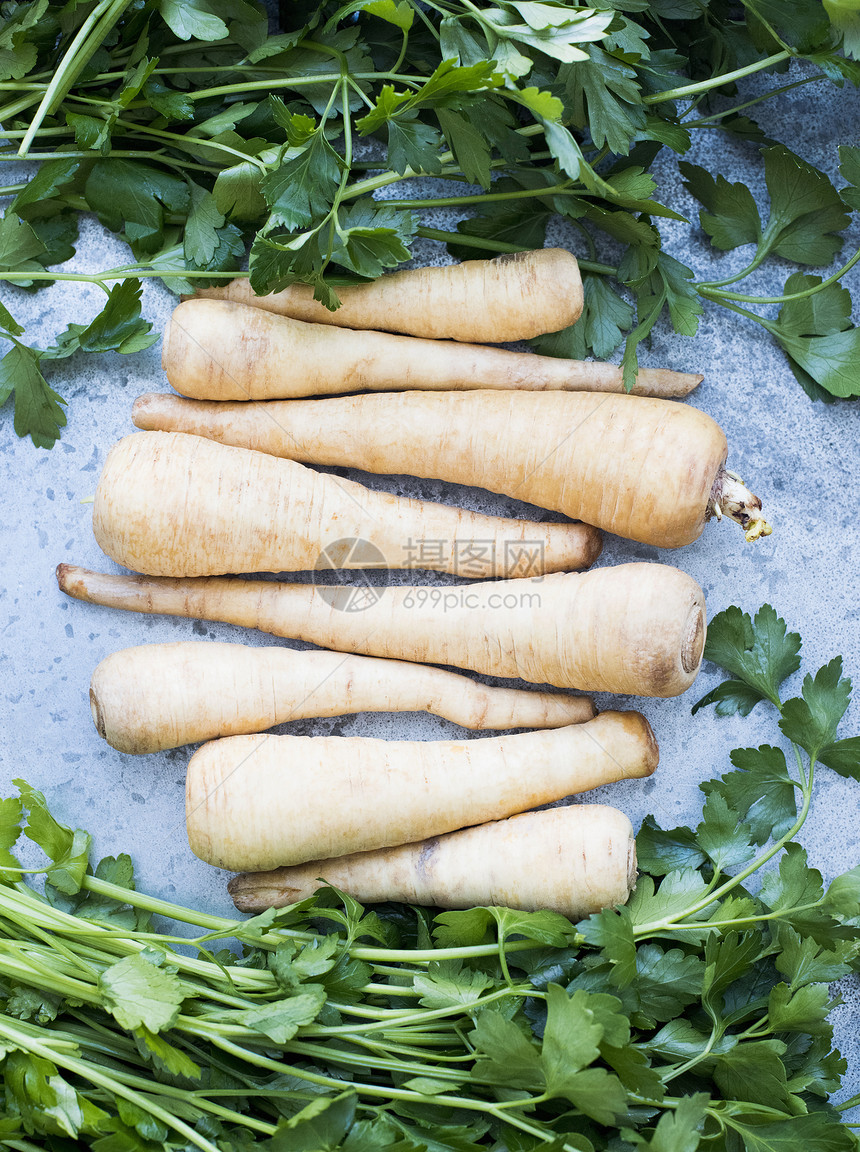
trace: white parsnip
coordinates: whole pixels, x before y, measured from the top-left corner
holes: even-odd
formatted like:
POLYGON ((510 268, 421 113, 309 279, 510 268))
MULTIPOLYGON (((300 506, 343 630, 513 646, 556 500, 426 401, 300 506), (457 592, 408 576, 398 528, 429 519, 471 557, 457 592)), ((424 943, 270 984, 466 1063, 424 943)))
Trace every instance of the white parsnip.
MULTIPOLYGON (((375 331, 356 331, 293 319, 227 301, 194 298, 177 306, 163 336, 162 363, 171 386, 184 397, 221 402, 297 398, 363 391, 442 390, 557 390, 623 392, 622 370, 617 365, 572 360, 441 340, 431 340, 375 331)), ((660 369, 641 369, 632 390, 635 395, 686 396, 703 377, 660 369)))
POLYGON ((621 779, 651 775, 658 762, 658 749, 647 721, 638 713, 605 712, 586 723, 538 732, 462 741, 394 741, 342 737, 238 736, 210 742, 196 752, 189 763, 186 790, 186 822, 192 852, 211 864, 234 870, 260 870, 407 843, 520 812, 621 779))
POLYGON ((705 607, 703 591, 689 575, 665 565, 639 563, 599 569, 584 574, 560 573, 535 580, 495 581, 452 587, 331 588, 238 579, 177 580, 103 574, 64 564, 56 570, 60 589, 78 599, 134 611, 223 621, 343 651, 451 666, 568 689, 664 697, 679 695, 692 684, 700 667, 705 637, 705 607))
POLYGON ((89 692, 93 718, 100 735, 117 750, 133 754, 154 752, 224 736, 262 732, 278 724, 311 717, 329 717, 364 711, 428 711, 471 729, 552 728, 591 720, 595 712, 589 697, 485 686, 463 676, 429 666, 341 653, 199 641, 144 645, 122 650, 107 656, 94 671, 89 692))
POLYGON ((377 473, 409 474, 480 487, 522 500, 643 543, 672 549, 696 541, 710 517, 724 515, 739 521, 750 540, 770 532, 760 501, 726 470, 726 435, 710 416, 685 404, 648 397, 577 392, 480 391, 464 392, 405 392, 225 405, 149 395, 138 399, 133 417, 137 426, 168 430, 179 429, 293 460, 354 467, 377 473))
POLYGON ((603 805, 572 805, 525 813, 411 844, 234 877, 227 886, 239 911, 251 913, 288 905, 312 895, 324 881, 364 902, 393 901, 446 908, 496 905, 525 910, 550 909, 576 921, 608 906, 625 903, 636 881, 635 839, 629 819, 617 809, 603 805))
POLYGON ((266 296, 255 296, 246 278, 199 291, 198 295, 235 301, 302 320, 356 329, 386 330, 430 338, 485 343, 511 342, 561 330, 577 321, 583 309, 583 289, 576 258, 564 249, 550 248, 479 260, 469 260, 458 264, 399 271, 385 275, 372 282, 337 289, 341 305, 333 312, 314 299, 314 287, 298 283, 266 296))
POLYGON ((145 432, 126 437, 110 450, 97 488, 93 512, 93 531, 100 548, 120 565, 145 574, 180 577, 228 573, 300 571, 318 568, 398 568, 421 567, 479 577, 528 575, 588 566, 600 552, 599 531, 582 524, 548 524, 486 516, 450 506, 397 497, 269 455, 180 433, 145 432), (431 549, 421 547, 423 540, 435 543, 431 549))

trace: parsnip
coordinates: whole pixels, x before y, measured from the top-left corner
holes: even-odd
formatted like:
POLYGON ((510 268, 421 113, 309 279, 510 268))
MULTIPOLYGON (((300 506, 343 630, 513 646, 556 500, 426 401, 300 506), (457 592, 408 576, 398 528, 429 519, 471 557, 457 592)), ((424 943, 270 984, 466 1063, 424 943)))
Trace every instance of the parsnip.
POLYGON ((621 779, 651 775, 658 762, 658 749, 647 721, 638 713, 605 712, 587 723, 538 732, 462 741, 391 741, 362 738, 276 736, 234 736, 205 744, 189 761, 186 789, 186 823, 192 852, 209 863, 232 870, 260 870, 406 843, 512 814, 621 779))
POLYGON ((104 575, 63 564, 56 570, 60 589, 77 599, 137 611, 223 621, 313 643, 330 649, 454 666, 561 688, 667 697, 680 694, 692 684, 700 666, 705 636, 704 595, 694 580, 676 568, 641 563, 598 569, 586 574, 555 574, 544 578, 448 587, 393 587, 369 590, 360 600, 354 587, 335 588, 235 579, 176 580, 104 575))
POLYGON ((636 879, 635 841, 630 821, 621 811, 604 805, 573 805, 519 815, 410 844, 259 873, 245 873, 233 878, 227 886, 239 911, 254 913, 273 907, 283 907, 310 896, 324 881, 364 902, 391 900, 452 909, 495 905, 525 910, 551 909, 576 921, 607 906, 626 903, 636 879))
POLYGON ((443 338, 480 343, 498 343, 520 340, 563 329, 578 320, 583 307, 583 290, 577 262, 572 254, 562 249, 552 248, 439 267, 428 267, 391 273, 370 283, 337 289, 342 306, 332 312, 313 298, 313 287, 302 284, 292 285, 280 292, 259 297, 254 294, 247 279, 238 279, 225 286, 200 290, 197 295, 232 300, 302 320, 356 329, 386 330, 437 339, 443 338))
POLYGON ((486 488, 555 511, 634 540, 662 547, 677 547, 696 541, 709 517, 726 515, 740 522, 749 540, 771 532, 761 512, 761 502, 726 468, 726 435, 708 415, 689 406, 658 399, 610 394, 481 391, 473 392, 418 392, 224 405, 148 395, 135 404, 134 421, 139 427, 182 430, 294 460, 350 466, 380 473, 407 473, 486 488))
MULTIPOLYGON (((171 386, 183 396, 212 401, 239 401, 318 396, 361 391, 481 389, 572 390, 623 392, 622 371, 616 365, 576 361, 476 345, 423 339, 374 331, 355 331, 283 317, 259 309, 219 300, 191 299, 177 306, 163 336, 162 363, 171 386)), ((640 395, 685 396, 701 381, 701 376, 656 369, 640 370, 633 392, 640 395)))
POLYGON ((452 507, 393 496, 265 454, 221 445, 197 436, 148 432, 125 437, 109 453, 94 497, 93 528, 98 545, 117 563, 145 574, 175 576, 310 570, 321 565, 330 568, 427 568, 473 576, 533 574, 588 566, 600 552, 599 532, 580 524, 545 524, 486 516, 452 507))
POLYGON ((407 662, 327 652, 209 642, 179 642, 132 647, 109 655, 95 669, 89 690, 93 718, 100 735, 117 750, 133 754, 153 752, 223 736, 261 732, 279 723, 311 717, 329 717, 364 711, 428 711, 471 729, 552 728, 590 720, 596 712, 589 697, 490 687, 448 671, 407 662))

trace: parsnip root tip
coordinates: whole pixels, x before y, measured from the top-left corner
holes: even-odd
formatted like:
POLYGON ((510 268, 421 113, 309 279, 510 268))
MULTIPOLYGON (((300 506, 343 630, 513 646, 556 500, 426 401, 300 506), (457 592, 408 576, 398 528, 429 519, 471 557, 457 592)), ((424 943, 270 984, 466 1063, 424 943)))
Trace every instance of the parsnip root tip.
POLYGON ((686 628, 682 639, 681 656, 681 662, 685 672, 693 674, 699 666, 702 659, 706 634, 706 623, 704 611, 700 605, 696 604, 691 609, 686 628))
POLYGON ((60 563, 56 569, 56 577, 59 589, 65 593, 69 593, 69 589, 73 581, 73 575, 76 570, 73 566, 66 563, 60 563))
POLYGON ((715 515, 719 521, 725 516, 737 522, 744 531, 746 541, 751 542, 770 535, 773 529, 762 514, 762 500, 749 490, 737 474, 722 467, 715 480, 708 507, 708 518, 715 515))
POLYGON ((89 693, 90 705, 94 723, 97 731, 102 738, 107 741, 106 728, 101 708, 97 696, 91 687, 89 693))
POLYGON ((628 859, 627 882, 628 889, 631 893, 635 888, 638 877, 638 864, 635 839, 631 839, 628 850, 628 859))
MULTIPOLYGON (((159 400, 158 394, 152 393, 146 393, 139 396, 134 400, 132 408, 132 421, 136 426, 145 430, 149 430, 147 419, 147 415, 152 407, 153 403, 159 400)), ((166 337, 164 346, 166 347, 166 337)))

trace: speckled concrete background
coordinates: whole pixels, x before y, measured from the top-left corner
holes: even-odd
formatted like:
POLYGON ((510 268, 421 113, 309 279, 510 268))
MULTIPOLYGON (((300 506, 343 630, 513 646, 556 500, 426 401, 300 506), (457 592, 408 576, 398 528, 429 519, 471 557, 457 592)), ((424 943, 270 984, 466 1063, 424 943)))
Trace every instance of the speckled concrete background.
MULTIPOLYGON (((16 438, 8 409, 0 418, 0 472, 4 497, 0 526, 0 772, 4 789, 19 775, 42 789, 65 821, 94 831, 98 853, 132 852, 143 890, 218 913, 230 913, 223 874, 194 859, 187 847, 183 821, 183 788, 188 749, 139 758, 119 754, 99 740, 91 721, 87 697, 90 672, 105 655, 128 645, 201 637, 267 644, 278 641, 231 627, 121 613, 68 600, 57 591, 53 570, 61 560, 115 572, 93 541, 89 505, 106 452, 114 441, 131 430, 130 405, 142 391, 165 389, 158 345, 137 357, 111 355, 58 362, 51 380, 69 402, 69 426, 51 453, 16 438)), ((803 637, 806 671, 842 653, 849 674, 860 678, 860 616, 856 596, 860 551, 856 512, 860 475, 860 406, 812 404, 797 386, 781 353, 762 330, 722 309, 710 307, 695 342, 661 328, 643 362, 707 373, 692 402, 722 423, 731 446, 730 463, 763 498, 775 535, 753 547, 732 524, 711 524, 699 542, 671 555, 613 538, 608 539, 600 565, 639 559, 675 562, 703 584, 711 615, 733 603, 751 612, 768 600, 803 637)), ((696 821, 702 802, 697 783, 727 768, 730 748, 776 741, 774 715, 761 705, 748 719, 716 719, 712 709, 690 718, 690 705, 721 678, 708 665, 687 697, 669 701, 613 701, 642 708, 657 732, 663 759, 655 779, 604 788, 592 798, 617 804, 637 823, 650 811, 666 826, 696 821)), ((761 124, 838 182, 836 145, 857 142, 860 95, 814 83, 759 108, 761 124)), ((822 769, 814 807, 803 834, 812 864, 829 877, 860 862, 860 787, 822 769)), ((665 152, 657 170, 661 198, 694 221, 694 225, 660 223, 670 250, 705 278, 728 274, 748 261, 748 249, 715 258, 698 229, 695 205, 680 184, 675 158, 665 152)), ((61 283, 33 295, 0 284, 0 295, 36 342, 96 313, 101 292, 94 287, 61 283)), ((285 726, 284 732, 429 738, 466 735, 452 724, 422 715, 357 716, 285 726)), ((763 193, 763 181, 755 147, 703 130, 688 158, 763 193)), ((357 476, 375 487, 502 514, 540 515, 515 501, 436 482, 357 476)), ((860 1090, 860 1046, 857 1039, 860 987, 849 979, 840 988, 845 1004, 835 1010, 838 1040, 851 1065, 845 1087, 860 1090)), ((124 264, 127 251, 94 221, 86 220, 73 267, 86 271, 124 264)), ((175 303, 168 290, 150 280, 144 290, 144 314, 161 328, 175 303)), ((774 261, 749 279, 744 290, 777 294, 790 268, 774 261)), ((426 241, 418 251, 420 262, 442 262, 441 247, 426 241)), ((846 237, 846 254, 860 244, 860 227, 855 223, 846 237)), ((854 706, 844 734, 860 731, 860 709, 854 706)), ((575 236, 561 232, 549 239, 578 248, 575 236)))

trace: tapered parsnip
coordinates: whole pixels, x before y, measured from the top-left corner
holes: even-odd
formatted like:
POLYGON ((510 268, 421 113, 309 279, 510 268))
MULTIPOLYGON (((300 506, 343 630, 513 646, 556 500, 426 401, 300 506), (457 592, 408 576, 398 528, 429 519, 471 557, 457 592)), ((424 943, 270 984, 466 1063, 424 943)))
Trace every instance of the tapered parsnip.
POLYGON ((309 585, 228 579, 174 580, 105 575, 61 564, 56 573, 61 590, 81 600, 137 611, 223 621, 313 643, 326 648, 472 669, 486 674, 573 689, 666 697, 678 695, 690 687, 698 672, 705 639, 704 596, 696 581, 676 568, 642 563, 599 569, 586 574, 556 574, 537 580, 482 583, 456 587, 322 588, 309 585))
MULTIPOLYGON (((374 331, 355 331, 301 321, 225 301, 192 298, 176 307, 163 338, 162 363, 172 388, 186 397, 217 401, 238 401, 304 397, 362 391, 492 389, 623 391, 622 370, 615 365, 583 362, 469 344, 423 339, 374 331)), ((703 377, 657 369, 641 369, 633 393, 642 395, 685 396, 703 377)))
POLYGON ((143 396, 135 406, 134 423, 147 428, 182 429, 293 460, 354 467, 381 473, 405 473, 484 487, 567 515, 631 539, 663 547, 678 547, 696 540, 711 515, 727 515, 739 522, 750 540, 771 531, 761 513, 761 502, 724 468, 727 450, 725 434, 707 414, 687 406, 652 398, 608 394, 481 391, 477 392, 412 392, 224 406, 155 396, 143 396))
POLYGON ((239 911, 256 913, 271 907, 283 907, 310 896, 324 881, 364 902, 395 901, 446 908, 496 905, 525 910, 551 909, 575 921, 608 906, 626 902, 636 880, 635 842, 630 821, 621 811, 604 805, 573 805, 526 813, 415 843, 259 873, 245 873, 233 878, 227 886, 239 911))
POLYGON ((282 291, 259 297, 253 294, 247 279, 238 279, 223 287, 204 289, 198 295, 232 300, 298 319, 356 329, 386 330, 437 339, 443 338, 480 343, 499 343, 524 339, 565 328, 579 319, 583 304, 583 292, 577 261, 572 254, 562 249, 546 249, 472 261, 442 267, 430 267, 390 273, 371 283, 337 289, 342 306, 332 312, 313 299, 313 287, 296 283, 282 291))
POLYGON ((462 675, 423 665, 339 653, 209 642, 180 642, 144 645, 112 653, 97 666, 91 681, 90 702, 97 731, 115 749, 132 754, 153 752, 223 736, 261 732, 279 723, 311 717, 329 717, 364 711, 428 711, 471 729, 552 728, 591 720, 596 712, 589 697, 483 686, 462 675))
POLYGON ((605 712, 586 723, 552 730, 474 740, 448 741, 390 741, 356 737, 238 736, 210 742, 197 751, 189 762, 186 789, 186 820, 191 850, 204 861, 233 870, 260 870, 406 843, 513 814, 618 780, 651 775, 658 762, 658 748, 646 719, 636 712, 605 712))
POLYGON ((588 566, 600 551, 599 533, 588 525, 544 524, 485 516, 452 507, 393 496, 270 455, 222 445, 196 436, 147 432, 124 437, 109 453, 94 497, 93 528, 98 545, 117 563, 147 574, 179 577, 244 572, 272 572, 326 568, 428 568, 474 576, 533 574, 588 566))

